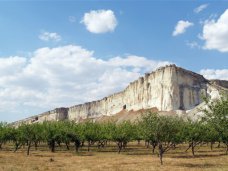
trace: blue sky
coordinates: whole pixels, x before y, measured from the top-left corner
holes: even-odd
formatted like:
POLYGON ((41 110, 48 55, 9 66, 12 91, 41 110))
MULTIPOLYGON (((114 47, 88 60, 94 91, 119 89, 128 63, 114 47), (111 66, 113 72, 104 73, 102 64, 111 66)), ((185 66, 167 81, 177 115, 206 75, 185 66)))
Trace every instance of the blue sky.
POLYGON ((228 10, 228 1, 196 1, 176 1, 107 1, 47 1, 18 1, 0 1, 0 63, 3 67, 0 67, 0 100, 5 102, 0 102, 0 120, 11 121, 19 119, 60 106, 67 106, 101 98, 114 92, 122 90, 129 83, 145 72, 149 72, 162 65, 173 63, 184 68, 200 73, 209 78, 228 79, 228 10), (179 30, 174 33, 179 22, 179 30), (102 19, 98 18, 102 15, 102 19))

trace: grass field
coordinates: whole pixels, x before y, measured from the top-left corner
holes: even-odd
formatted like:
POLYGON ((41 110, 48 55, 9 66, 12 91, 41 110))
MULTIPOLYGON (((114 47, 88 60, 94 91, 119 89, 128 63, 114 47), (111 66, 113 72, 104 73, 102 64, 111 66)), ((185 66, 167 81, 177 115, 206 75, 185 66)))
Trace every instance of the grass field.
POLYGON ((163 165, 160 165, 159 159, 156 154, 152 155, 151 149, 147 149, 142 142, 139 146, 137 143, 130 143, 127 148, 119 155, 116 151, 115 143, 107 147, 100 149, 93 147, 89 153, 86 148, 80 149, 80 151, 77 155, 73 150, 73 146, 68 152, 65 147, 66 146, 58 147, 55 153, 49 152, 46 146, 39 147, 37 151, 32 147, 30 156, 26 156, 26 149, 21 149, 14 153, 11 146, 5 147, 0 152, 0 171, 29 171, 33 170, 42 171, 50 170, 61 171, 98 171, 102 170, 109 171, 128 171, 132 170, 139 171, 155 171, 159 170, 174 171, 184 170, 185 171, 193 170, 200 171, 204 170, 211 171, 228 171, 228 155, 224 155, 226 149, 216 147, 211 151, 209 147, 205 145, 197 148, 195 157, 192 157, 190 151, 185 153, 186 146, 179 146, 174 150, 170 151, 164 155, 163 165))

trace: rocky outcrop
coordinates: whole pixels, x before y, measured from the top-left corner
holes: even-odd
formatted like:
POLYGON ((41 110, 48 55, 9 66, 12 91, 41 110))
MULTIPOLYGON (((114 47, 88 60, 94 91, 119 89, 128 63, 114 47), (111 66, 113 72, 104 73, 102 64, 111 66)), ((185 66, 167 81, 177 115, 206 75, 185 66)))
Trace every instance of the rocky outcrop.
POLYGON ((214 85, 221 86, 219 87, 227 88, 228 90, 228 81, 224 80, 210 80, 210 83, 214 85))
POLYGON ((30 122, 35 118, 36 122, 42 122, 45 120, 60 120, 67 119, 72 120, 77 122, 82 119, 91 118, 98 118, 102 116, 112 116, 118 113, 123 110, 130 111, 135 111, 143 109, 148 109, 155 108, 159 111, 185 111, 190 110, 194 108, 202 102, 202 95, 207 96, 208 87, 211 85, 216 85, 222 87, 222 86, 226 87, 228 82, 220 81, 216 80, 211 82, 207 80, 201 75, 198 74, 173 65, 168 66, 162 67, 153 72, 144 74, 144 76, 133 82, 128 86, 123 91, 109 96, 97 101, 90 102, 83 104, 77 105, 67 108, 59 108, 52 111, 49 111, 43 114, 32 117, 25 120, 30 122))
POLYGON ((57 108, 53 110, 45 112, 41 114, 36 115, 28 118, 11 123, 11 125, 17 126, 23 123, 24 124, 30 124, 39 122, 50 121, 58 121, 68 119, 68 108, 61 107, 63 108, 57 108))

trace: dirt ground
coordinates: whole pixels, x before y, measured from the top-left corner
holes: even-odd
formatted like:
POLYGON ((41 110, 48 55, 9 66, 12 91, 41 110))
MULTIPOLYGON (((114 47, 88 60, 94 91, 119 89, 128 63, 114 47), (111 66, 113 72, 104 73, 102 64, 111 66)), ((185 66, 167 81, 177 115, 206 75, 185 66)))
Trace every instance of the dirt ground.
POLYGON ((50 153, 46 147, 39 147, 37 151, 33 148, 31 150, 31 155, 26 157, 26 149, 21 149, 15 153, 12 151, 12 147, 3 148, 0 152, 0 171, 44 171, 48 170, 61 171, 134 171, 155 171, 159 170, 170 171, 187 171, 192 170, 201 171, 205 170, 210 171, 228 171, 228 155, 224 155, 225 149, 215 147, 212 152, 208 146, 204 146, 196 149, 196 156, 193 158, 190 152, 184 152, 187 146, 181 146, 174 150, 169 151, 168 153, 164 155, 163 165, 160 164, 157 154, 152 155, 151 150, 146 148, 142 142, 140 146, 132 142, 127 149, 120 154, 117 153, 114 144, 112 146, 102 149, 92 148, 91 152, 87 152, 85 147, 77 155, 74 151, 72 146, 69 152, 64 147, 60 148, 58 147, 55 153, 50 153))

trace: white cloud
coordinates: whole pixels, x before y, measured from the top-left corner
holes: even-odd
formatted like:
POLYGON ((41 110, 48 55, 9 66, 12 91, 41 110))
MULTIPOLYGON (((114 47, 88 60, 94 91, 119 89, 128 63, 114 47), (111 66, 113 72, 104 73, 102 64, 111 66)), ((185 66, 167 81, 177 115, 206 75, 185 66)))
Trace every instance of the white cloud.
POLYGON ((57 42, 61 40, 61 36, 59 34, 52 32, 43 32, 39 35, 39 39, 45 41, 56 41, 57 42))
POLYGON ((218 19, 217 21, 215 20, 214 19, 205 21, 204 25, 203 26, 203 31, 201 36, 202 38, 205 42, 204 49, 213 50, 211 49, 217 50, 221 52, 228 52, 228 8, 218 19))
POLYGON ((124 57, 117 56, 107 60, 94 57, 94 52, 81 48, 83 47, 72 45, 53 48, 41 48, 32 53, 31 58, 16 57, 0 58, 0 71, 0 120, 15 120, 30 115, 37 114, 56 107, 69 106, 85 102, 102 98, 116 92, 123 90, 130 82, 135 80, 140 76, 146 72, 150 72, 160 66, 168 64, 170 63, 166 61, 157 61, 133 55, 124 57))
POLYGON ((201 73, 205 78, 210 79, 215 79, 228 80, 228 69, 216 69, 218 70, 214 69, 204 69, 200 71, 200 75, 201 73))
POLYGON ((21 72, 21 70, 26 63, 26 59, 22 57, 14 56, 16 57, 0 58, 0 77, 5 77, 3 76, 7 77, 13 74, 15 74, 19 72, 21 72))
POLYGON ((194 9, 195 14, 196 13, 199 13, 207 8, 209 4, 203 4, 194 9))
POLYGON ((192 41, 192 42, 187 41, 186 44, 188 46, 193 49, 193 48, 197 48, 200 49, 201 47, 196 41, 192 41))
POLYGON ((81 23, 85 24, 86 28, 86 29, 92 33, 96 33, 96 34, 109 32, 113 32, 115 29, 117 25, 117 20, 113 11, 111 10, 99 10, 95 11, 93 10, 89 12, 84 14, 83 18, 81 22, 81 23))
POLYGON ((185 33, 186 29, 194 25, 194 24, 188 21, 186 21, 180 20, 176 25, 174 30, 172 34, 173 36, 177 36, 177 35, 185 33))

